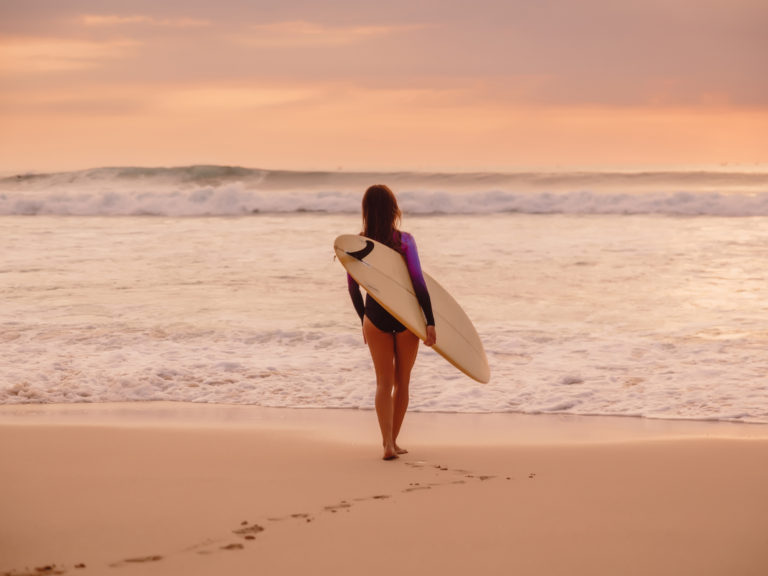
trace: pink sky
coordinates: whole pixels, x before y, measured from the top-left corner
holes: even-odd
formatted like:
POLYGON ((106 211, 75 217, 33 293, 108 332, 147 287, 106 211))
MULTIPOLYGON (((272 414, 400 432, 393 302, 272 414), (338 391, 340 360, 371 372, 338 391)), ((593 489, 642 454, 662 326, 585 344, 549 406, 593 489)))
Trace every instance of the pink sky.
POLYGON ((337 0, 296 2, 220 0, 214 3, 191 0, 3 0, 0 11, 0 172, 65 170, 108 165, 178 165, 205 163, 293 169, 367 169, 512 170, 525 167, 600 167, 768 162, 768 76, 764 70, 768 45, 768 4, 763 0, 552 0, 363 2, 337 0))

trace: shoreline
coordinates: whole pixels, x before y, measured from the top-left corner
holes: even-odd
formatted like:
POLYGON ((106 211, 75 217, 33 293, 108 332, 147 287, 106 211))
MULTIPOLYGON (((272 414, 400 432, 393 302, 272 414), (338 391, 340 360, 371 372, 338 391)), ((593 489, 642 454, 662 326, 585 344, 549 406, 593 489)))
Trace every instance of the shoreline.
POLYGON ((736 432, 763 430, 734 424, 643 421, 639 419, 513 415, 408 414, 403 434, 404 446, 412 452, 392 462, 381 461, 376 416, 370 411, 293 410, 217 405, 158 406, 156 402, 127 405, 26 405, 0 408, 0 475, 4 478, 0 501, 0 575, 47 573, 95 575, 116 573, 183 576, 260 571, 271 574, 389 574, 394 564, 381 561, 382 545, 394 551, 398 571, 408 575, 469 573, 550 575, 761 574, 768 563, 768 502, 764 487, 768 481, 767 436, 760 434, 737 436, 736 432))
MULTIPOLYGON (((638 440, 696 438, 748 439, 768 439, 768 426, 760 423, 712 420, 646 418, 637 416, 448 412, 408 412, 404 434, 412 436, 418 442, 430 445, 513 445, 536 444, 611 443, 638 440)), ((38 425, 192 427, 267 428, 277 430, 311 431, 330 439, 345 441, 348 426, 359 426, 374 438, 379 434, 374 411, 368 409, 267 407, 248 405, 211 404, 165 401, 113 402, 96 403, 0 405, 0 425, 38 425)))

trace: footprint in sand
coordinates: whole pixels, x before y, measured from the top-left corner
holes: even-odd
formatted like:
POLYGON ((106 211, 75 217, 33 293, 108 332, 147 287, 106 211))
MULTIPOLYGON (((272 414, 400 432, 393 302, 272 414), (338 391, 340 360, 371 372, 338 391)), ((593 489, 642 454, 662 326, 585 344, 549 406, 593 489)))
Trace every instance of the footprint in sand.
POLYGON ((137 558, 127 559, 122 562, 137 563, 141 563, 159 561, 164 557, 157 555, 152 555, 154 556, 149 556, 137 558))
MULTIPOLYGON (((308 523, 313 521, 313 520, 308 513, 298 513, 296 514, 292 514, 285 518, 292 518, 300 520, 304 519, 308 523)), ((280 521, 284 519, 284 518, 268 518, 269 521, 280 521)))
POLYGON ((375 495, 371 497, 361 498, 357 498, 353 501, 360 502, 371 500, 380 500, 387 499, 391 497, 391 495, 375 495))
POLYGON ((163 556, 158 555, 154 555, 150 556, 142 557, 126 559, 120 562, 109 565, 112 567, 118 567, 122 566, 127 563, 141 563, 154 562, 162 560, 163 556))
MULTIPOLYGON (((247 521, 243 521, 239 529, 231 531, 247 540, 254 540, 257 534, 266 529, 258 524, 249 525, 247 521)), ((39 574, 64 574, 66 571, 53 565, 38 568, 33 572, 27 574, 18 572, 4 573, 0 576, 35 576, 39 574)), ((115 567, 138 563, 155 562, 164 558, 159 555, 147 556, 127 559, 109 566, 115 567)), ((402 492, 412 492, 422 490, 431 490, 433 486, 452 484, 466 484, 465 479, 444 483, 432 483, 424 485, 413 483, 402 492)), ((283 517, 266 518, 270 521, 280 521, 287 518, 300 519, 310 523, 314 520, 309 513, 298 513, 283 517)), ((452 474, 463 474, 467 478, 476 479, 484 481, 494 478, 494 476, 469 474, 470 471, 461 469, 453 469, 452 474)), ((323 511, 335 513, 339 510, 344 510, 348 512, 352 505, 346 501, 341 501, 341 503, 324 507, 323 511)), ((364 498, 355 499, 356 502, 371 500, 384 500, 392 497, 388 493, 364 498)), ((231 551, 245 549, 242 543, 233 543, 219 548, 222 550, 231 551)), ((420 461, 416 462, 404 462, 405 465, 415 469, 423 468, 427 462, 420 461)), ((449 471, 449 468, 438 464, 430 466, 440 471, 449 471)), ((213 543, 213 540, 196 546, 188 550, 213 543)), ((209 554, 213 551, 199 551, 198 554, 209 554)), ((75 568, 85 568, 85 564, 77 564, 75 568)), ((535 477, 536 473, 529 473, 529 480, 535 477)))
POLYGON ((421 490, 427 490, 431 489, 431 486, 417 486, 419 485, 403 490, 403 492, 411 492, 421 490))
POLYGON ((254 539, 256 534, 265 530, 262 526, 255 524, 248 526, 246 522, 244 527, 234 531, 232 533, 247 537, 245 539, 254 539))
POLYGON ((18 572, 14 570, 7 572, 3 572, 1 576, 38 576, 41 574, 56 574, 58 575, 67 573, 65 567, 58 567, 54 564, 51 565, 47 565, 40 567, 36 567, 33 572, 26 571, 24 572, 18 572))
POLYGON ((324 511, 331 511, 329 512, 335 513, 340 509, 346 509, 351 507, 351 504, 344 502, 343 503, 336 505, 328 506, 324 507, 324 511))
MULTIPOLYGON (((216 544, 219 541, 211 539, 208 539, 204 541, 194 545, 182 550, 182 552, 188 552, 193 551, 216 544)), ((203 551, 198 553, 204 553, 203 551)))

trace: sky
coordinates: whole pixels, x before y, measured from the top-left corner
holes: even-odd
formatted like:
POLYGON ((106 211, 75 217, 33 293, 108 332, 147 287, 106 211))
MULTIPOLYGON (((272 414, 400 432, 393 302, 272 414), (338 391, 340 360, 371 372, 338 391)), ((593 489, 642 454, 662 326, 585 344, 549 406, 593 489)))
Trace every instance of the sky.
POLYGON ((768 3, 764 0, 391 0, 387 2, 360 0, 0 0, 0 173, 70 170, 102 166, 166 166, 220 164, 279 169, 368 170, 495 170, 712 165, 768 165, 768 3))

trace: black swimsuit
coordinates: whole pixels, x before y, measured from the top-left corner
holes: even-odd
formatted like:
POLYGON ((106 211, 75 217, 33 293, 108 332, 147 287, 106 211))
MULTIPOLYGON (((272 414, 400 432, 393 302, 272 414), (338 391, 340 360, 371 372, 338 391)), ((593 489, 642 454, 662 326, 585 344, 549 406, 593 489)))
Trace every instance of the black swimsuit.
MULTIPOLYGON (((364 303, 357 283, 348 273, 348 289, 355 308, 362 322, 366 316, 380 331, 399 333, 405 331, 406 327, 390 314, 371 296, 367 295, 364 303)), ((434 326, 434 319, 431 305, 431 301, 422 272, 415 241, 409 233, 401 232, 401 240, 404 250, 403 254, 412 282, 415 294, 426 318, 426 324, 434 326)))
POLYGON ((385 309, 373 298, 368 294, 366 294, 365 303, 365 314, 378 329, 384 332, 392 332, 399 333, 405 331, 406 327, 401 323, 385 309))

